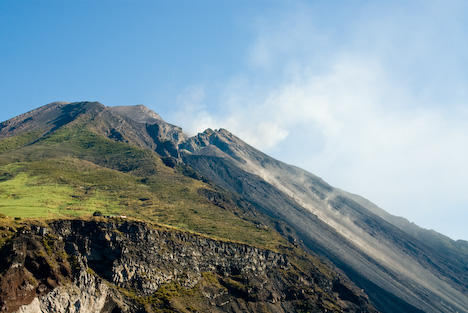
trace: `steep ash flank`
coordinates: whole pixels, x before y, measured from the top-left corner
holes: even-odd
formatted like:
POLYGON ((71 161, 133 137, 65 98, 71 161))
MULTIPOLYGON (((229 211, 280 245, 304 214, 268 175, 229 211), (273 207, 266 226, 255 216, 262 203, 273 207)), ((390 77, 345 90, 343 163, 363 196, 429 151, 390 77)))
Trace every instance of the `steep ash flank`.
POLYGON ((327 276, 319 272, 304 273, 284 255, 250 246, 222 241, 139 222, 104 219, 91 221, 75 220, 62 220, 52 222, 46 226, 34 226, 23 228, 1 251, 7 256, 2 264, 3 273, 0 278, 2 311, 11 312, 21 307, 19 312, 128 312, 151 312, 164 309, 182 313, 188 309, 206 312, 291 312, 301 310, 309 312, 343 312, 376 312, 368 303, 366 296, 337 276, 327 276))
POLYGON ((450 267, 464 269, 463 273, 458 273, 457 277, 468 284, 468 241, 460 240, 455 241, 435 231, 422 228, 402 217, 393 216, 376 205, 365 199, 360 196, 346 192, 342 190, 336 190, 346 197, 352 200, 393 225, 399 228, 411 236, 417 239, 429 247, 434 251, 438 252, 438 254, 446 257, 446 261, 450 264, 450 267))
POLYGON ((307 212, 292 199, 271 185, 262 180, 257 176, 241 170, 226 158, 190 155, 185 155, 184 161, 201 172, 206 177, 224 188, 238 194, 251 203, 262 213, 284 222, 297 233, 305 245, 313 254, 325 256, 341 269, 357 284, 363 288, 368 288, 367 292, 375 304, 384 303, 378 309, 384 312, 422 312, 413 306, 393 295, 393 293, 398 293, 398 288, 407 288, 399 284, 392 287, 391 291, 386 291, 374 282, 383 283, 394 280, 393 276, 372 259, 340 235, 332 228, 318 219, 318 217, 307 212), (364 276, 361 271, 365 271, 371 275, 375 273, 372 281, 364 276))
MULTIPOLYGON (((312 239, 313 244, 308 241, 311 248, 319 249, 336 263, 358 282, 370 281, 387 292, 373 295, 377 304, 387 302, 388 292, 400 298, 397 302, 407 302, 428 312, 450 312, 450 307, 466 313, 468 300, 466 293, 465 269, 455 265, 425 245, 341 194, 315 176, 304 171, 277 161, 252 148, 225 130, 214 132, 209 130, 191 139, 180 147, 192 153, 183 157, 186 162, 217 183, 239 192, 239 185, 259 185, 269 183, 299 204, 290 210, 291 205, 282 206, 281 202, 273 201, 263 206, 276 216, 281 215, 302 235, 312 239), (326 237, 318 235, 326 223, 335 235, 326 237), (252 174, 257 177, 234 173, 236 167, 252 174), (296 209, 300 207, 307 209, 296 209)), ((255 188, 242 195, 251 198, 268 198, 270 194, 261 189, 255 188)), ((388 311, 394 310, 389 306, 388 311)))
MULTIPOLYGON (((208 130, 189 139, 179 127, 165 123, 157 114, 142 106, 108 108, 97 102, 79 102, 75 103, 53 103, 0 124, 0 139, 5 138, 4 147, 29 147, 28 143, 41 142, 53 133, 71 134, 82 129, 106 136, 112 140, 155 151, 161 155, 165 164, 171 167, 190 165, 201 174, 193 174, 196 179, 207 179, 238 196, 239 201, 249 201, 255 209, 273 219, 280 220, 296 233, 313 254, 325 256, 341 269, 357 284, 366 290, 377 307, 383 312, 417 312, 418 308, 428 312, 467 312, 468 294, 468 281, 466 264, 468 248, 466 243, 449 241, 437 235, 427 233, 387 216, 367 202, 332 187, 319 178, 298 168, 279 162, 248 145, 224 129, 218 131, 208 130)), ((236 283, 224 280, 216 271, 216 281, 224 287, 238 285, 237 292, 244 290, 236 283)), ((91 269, 112 280, 114 275, 94 265, 97 269, 91 269)), ((232 303, 247 305, 244 298, 233 297, 232 303)), ((87 253, 77 244, 75 251, 80 258, 87 253)), ((132 288, 136 285, 130 284, 120 288, 132 288)), ((96 258, 100 249, 95 249, 96 258)), ((116 251, 110 249, 109 256, 116 251)))

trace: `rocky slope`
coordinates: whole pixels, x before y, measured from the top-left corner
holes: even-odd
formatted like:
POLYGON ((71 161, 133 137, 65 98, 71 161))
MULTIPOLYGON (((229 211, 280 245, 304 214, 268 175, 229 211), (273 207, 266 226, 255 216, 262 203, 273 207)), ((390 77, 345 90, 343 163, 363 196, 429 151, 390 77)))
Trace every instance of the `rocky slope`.
MULTIPOLYGON (((117 142, 157 153, 166 166, 209 185, 199 189, 199 193, 218 207, 262 228, 278 231, 297 249, 305 249, 308 253, 331 263, 368 294, 373 305, 381 312, 468 312, 468 243, 461 241, 455 242, 439 234, 421 229, 399 218, 393 217, 370 202, 360 197, 332 187, 321 179, 299 168, 285 164, 270 157, 250 146, 226 130, 209 130, 192 137, 187 136, 179 127, 166 123, 155 113, 142 106, 109 108, 95 102, 53 103, 0 124, 0 139, 8 139, 3 146, 24 147, 16 154, 8 154, 9 160, 24 160, 18 154, 24 155, 37 142, 52 137, 61 130, 83 128, 117 142)), ((84 155, 86 159, 100 165, 133 173, 138 171, 142 176, 149 167, 113 165, 118 155, 96 161, 84 155)), ((123 284, 116 273, 89 266, 92 262, 85 263, 103 279, 127 290, 137 286, 123 284)), ((77 246, 75 250, 82 256, 87 248, 77 246)), ((242 306, 238 300, 228 300, 237 305, 236 310, 242 306)), ((227 288, 217 275, 218 283, 227 288)), ((57 145, 62 135, 53 140, 57 145)), ((47 157, 50 152, 40 152, 47 157)), ((268 306, 273 311, 280 308, 268 306)), ((74 150, 67 155, 76 155, 74 150)), ((287 304, 282 310, 288 310, 287 304)))
POLYGON ((287 255, 246 245, 216 240, 147 223, 110 218, 99 218, 92 220, 60 220, 38 225, 31 225, 21 228, 2 249, 0 288, 0 304, 4 312, 37 312, 156 312, 167 310, 178 312, 292 312, 296 311, 319 312, 375 312, 362 292, 337 274, 320 272, 317 267, 315 271, 303 272, 287 255))
POLYGON ((465 253, 455 245, 450 246, 451 256, 440 252, 442 248, 436 249, 378 215, 370 202, 360 201, 356 198, 327 184, 319 178, 303 170, 283 163, 271 158, 243 142, 225 130, 215 131, 210 130, 191 138, 182 145, 184 161, 212 180, 226 188, 247 198, 268 215, 279 217, 295 229, 307 247, 314 251, 319 251, 344 271, 356 283, 367 291, 379 310, 390 312, 397 310, 403 312, 438 312, 468 312, 468 272, 465 265, 468 260, 465 253))

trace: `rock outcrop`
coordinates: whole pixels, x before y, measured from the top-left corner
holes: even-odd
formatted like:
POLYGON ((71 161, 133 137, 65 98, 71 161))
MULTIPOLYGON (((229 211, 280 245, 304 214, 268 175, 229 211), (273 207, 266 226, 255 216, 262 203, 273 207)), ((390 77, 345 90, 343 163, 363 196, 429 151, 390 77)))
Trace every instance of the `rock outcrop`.
MULTIPOLYGON (((2 254, 7 256, 2 264, 2 275, 0 281, 0 300, 3 312, 155 312, 163 309, 181 312, 188 310, 206 312, 291 312, 295 311, 320 312, 327 311, 375 312, 363 293, 336 274, 317 271, 305 272, 285 254, 237 243, 217 240, 203 236, 136 221, 128 221, 115 218, 98 218, 94 220, 57 220, 41 226, 29 226, 19 231, 2 249, 2 254)), ((312 262, 308 268, 314 268, 312 262)))

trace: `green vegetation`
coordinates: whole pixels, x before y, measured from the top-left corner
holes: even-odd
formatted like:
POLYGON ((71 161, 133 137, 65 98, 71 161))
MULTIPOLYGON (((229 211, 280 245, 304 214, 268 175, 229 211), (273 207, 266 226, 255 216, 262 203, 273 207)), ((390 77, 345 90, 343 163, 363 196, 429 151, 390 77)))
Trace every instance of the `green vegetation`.
POLYGON ((25 145, 38 138, 40 132, 36 131, 37 132, 30 132, 11 137, 6 138, 0 141, 0 153, 20 147, 24 146, 25 145))
POLYGON ((242 277, 238 277, 233 276, 229 277, 223 277, 221 280, 221 284, 228 289, 232 293, 243 298, 247 299, 250 297, 249 292, 250 286, 244 284, 242 277))
POLYGON ((267 228, 259 228, 246 217, 239 208, 226 209, 215 205, 197 191, 201 189, 213 189, 206 181, 202 181, 196 172, 185 166, 172 168, 165 165, 156 153, 120 142, 116 142, 98 134, 83 126, 68 125, 30 144, 30 137, 20 139, 15 137, 2 140, 0 144, 9 148, 0 153, 0 213, 10 217, 23 218, 57 218, 91 216, 96 210, 105 215, 123 215, 144 220, 148 220, 180 229, 204 234, 216 238, 220 238, 272 248, 285 243, 284 239, 276 232, 267 228))
POLYGON ((113 141, 107 138, 97 134, 82 126, 70 126, 62 128, 51 135, 43 139, 39 144, 44 148, 55 148, 59 151, 68 152, 76 156, 80 159, 87 160, 99 165, 124 172, 130 172, 137 174, 151 175, 156 173, 158 166, 160 169, 163 165, 160 159, 155 156, 151 151, 137 148, 125 143, 113 141), (157 160, 159 164, 155 164, 157 158, 157 160))
POLYGON ((209 306, 198 285, 192 288, 187 288, 180 285, 175 282, 170 282, 159 287, 159 289, 153 294, 149 296, 142 296, 137 294, 134 290, 130 290, 119 288, 120 291, 140 306, 145 308, 149 312, 198 312, 202 311, 203 312, 208 310, 209 306))
POLYGON ((113 199, 110 199, 108 195, 102 194, 97 191, 84 198, 85 191, 75 187, 57 184, 53 185, 40 184, 37 177, 31 177, 24 173, 20 173, 13 179, 6 181, 0 183, 0 211, 4 214, 9 216, 25 218, 77 216, 95 211, 98 208, 104 208, 109 211, 114 211, 118 206, 113 199))

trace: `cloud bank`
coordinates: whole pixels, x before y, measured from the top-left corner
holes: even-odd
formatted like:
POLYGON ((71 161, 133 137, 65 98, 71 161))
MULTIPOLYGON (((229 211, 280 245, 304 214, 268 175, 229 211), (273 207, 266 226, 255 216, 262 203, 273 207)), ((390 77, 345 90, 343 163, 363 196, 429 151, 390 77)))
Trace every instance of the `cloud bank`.
POLYGON ((424 227, 435 229, 454 238, 468 239, 463 220, 468 221, 468 164, 468 95, 466 66, 468 53, 468 28, 461 13, 467 6, 461 2, 426 1, 410 4, 345 6, 338 12, 332 12, 326 4, 297 3, 266 12, 250 23, 255 39, 245 50, 245 66, 226 81, 223 87, 213 88, 208 82, 188 87, 178 100, 179 113, 171 118, 191 132, 220 127, 228 129, 252 145, 279 159, 302 167, 340 188, 365 196, 392 214, 403 216, 424 227))

